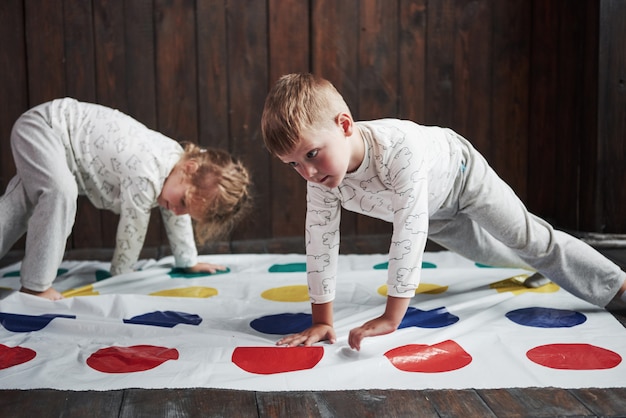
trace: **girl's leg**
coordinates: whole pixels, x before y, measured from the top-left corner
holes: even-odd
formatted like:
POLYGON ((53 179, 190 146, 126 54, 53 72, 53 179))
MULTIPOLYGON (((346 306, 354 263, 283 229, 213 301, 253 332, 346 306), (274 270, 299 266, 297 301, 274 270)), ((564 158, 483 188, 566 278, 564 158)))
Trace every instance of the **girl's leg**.
POLYGON ((66 241, 74 224, 78 192, 76 182, 68 166, 65 148, 61 138, 52 128, 40 111, 30 111, 20 117, 14 126, 11 136, 11 143, 18 176, 22 179, 26 197, 32 206, 32 213, 28 222, 25 254, 21 270, 21 281, 24 288, 38 293, 49 289, 56 276, 56 272, 63 258, 66 241))
POLYGON ((4 256, 12 247, 18 239, 22 237, 26 231, 28 219, 30 211, 30 205, 27 198, 20 178, 16 176, 11 179, 8 185, 5 194, 0 197, 0 258, 4 256))

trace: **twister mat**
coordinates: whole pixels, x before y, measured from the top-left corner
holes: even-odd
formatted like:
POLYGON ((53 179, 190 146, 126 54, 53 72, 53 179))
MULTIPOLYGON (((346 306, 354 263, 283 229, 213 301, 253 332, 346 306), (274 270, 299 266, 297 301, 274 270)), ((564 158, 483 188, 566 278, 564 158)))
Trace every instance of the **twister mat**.
POLYGON ((575 298, 552 283, 537 289, 522 288, 515 279, 526 271, 480 266, 450 252, 426 253, 422 281, 398 332, 364 340, 360 353, 347 346, 348 330, 382 313, 385 305, 386 255, 341 255, 335 304, 336 343, 292 348, 274 346, 279 337, 308 328, 311 321, 304 268, 305 255, 202 255, 201 260, 228 265, 228 272, 212 275, 187 274, 171 267, 172 258, 142 261, 137 272, 115 277, 107 275, 108 263, 67 261, 61 266, 55 285, 67 298, 56 303, 10 290, 19 288, 19 263, 0 270, 0 389, 52 388, 66 390, 106 390, 128 388, 188 388, 197 387, 268 391, 310 390, 545 387, 623 387, 626 380, 626 329, 607 312, 575 298))

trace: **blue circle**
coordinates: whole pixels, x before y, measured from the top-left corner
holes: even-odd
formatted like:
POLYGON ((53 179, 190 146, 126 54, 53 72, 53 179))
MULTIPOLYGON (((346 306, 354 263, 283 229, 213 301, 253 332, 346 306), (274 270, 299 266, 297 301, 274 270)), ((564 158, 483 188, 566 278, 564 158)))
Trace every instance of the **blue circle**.
POLYGON ((250 326, 257 331, 267 334, 284 335, 298 333, 303 331, 312 326, 312 315, 304 313, 285 313, 273 315, 264 316, 251 321, 250 326))
POLYGON ((129 319, 124 319, 123 323, 157 326, 171 328, 179 324, 198 325, 202 322, 202 318, 195 314, 191 314, 183 312, 169 311, 155 311, 152 312, 136 316, 129 319))
POLYGON ((507 318, 520 325, 541 328, 556 328, 573 327, 581 324, 585 322, 587 318, 584 314, 575 311, 549 308, 535 307, 530 307, 511 311, 506 314, 507 318))
POLYGON ((423 311, 413 307, 409 307, 399 327, 400 328, 414 327, 425 328, 440 328, 448 326, 458 322, 459 317, 449 313, 445 307, 441 307, 428 311, 423 311))
POLYGON ((37 316, 31 315, 16 314, 0 312, 0 324, 6 329, 13 332, 29 332, 38 331, 44 328, 55 318, 65 318, 74 319, 77 317, 73 315, 53 314, 45 314, 37 316))

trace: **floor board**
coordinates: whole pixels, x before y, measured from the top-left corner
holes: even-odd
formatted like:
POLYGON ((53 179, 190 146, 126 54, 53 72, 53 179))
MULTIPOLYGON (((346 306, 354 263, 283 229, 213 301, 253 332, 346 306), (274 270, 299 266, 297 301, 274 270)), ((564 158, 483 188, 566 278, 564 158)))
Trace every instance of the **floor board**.
POLYGON ((608 390, 595 388, 587 389, 576 389, 569 391, 575 396, 591 411, 597 416, 610 417, 626 416, 626 388, 617 388, 608 390))
POLYGON ((438 414, 437 416, 446 417, 482 417, 486 418, 493 417, 497 417, 485 401, 480 395, 480 393, 474 390, 432 390, 426 392, 426 395, 431 402, 438 414))
POLYGON ((119 414, 120 418, 159 417, 257 417, 257 403, 254 392, 211 389, 191 389, 185 390, 181 389, 163 390, 128 389, 123 391, 124 397, 119 414))
POLYGON ((595 416, 574 395, 567 390, 555 388, 512 388, 514 389, 480 390, 479 393, 496 416, 501 417, 536 417, 540 416, 551 417, 580 417, 595 416))
POLYGON ((75 417, 89 417, 93 418, 106 417, 118 417, 123 400, 124 391, 108 391, 104 392, 90 391, 80 392, 40 389, 38 390, 0 390, 0 412, 2 417, 36 417, 40 418, 75 417))
MULTIPOLYGON (((129 389, 110 391, 61 391, 44 389, 36 390, 0 390, 0 417, 68 417, 122 417, 126 418, 157 417, 317 417, 325 418, 338 417, 554 417, 626 417, 626 387, 611 389, 583 388, 579 389, 541 388, 524 388, 477 390, 378 390, 291 392, 258 392, 216 389, 165 389, 161 390, 129 389)), ((218 252, 272 252, 281 253, 298 252, 300 241, 288 240, 284 242, 263 242, 220 244, 213 248, 218 252)), ((348 252, 383 253, 388 246, 388 238, 361 237, 347 242, 348 252)), ((601 248, 600 250, 626 270, 626 248, 601 248)), ((111 255, 104 252, 88 252, 80 255, 86 259, 105 259, 111 255)), ((612 311, 613 315, 626 327, 626 311, 612 311)))

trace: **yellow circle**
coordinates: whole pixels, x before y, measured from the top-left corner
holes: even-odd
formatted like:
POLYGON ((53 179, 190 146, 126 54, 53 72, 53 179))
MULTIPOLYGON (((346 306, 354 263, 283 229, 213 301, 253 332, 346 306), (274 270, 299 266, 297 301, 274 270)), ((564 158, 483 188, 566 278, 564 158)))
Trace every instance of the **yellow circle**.
MULTIPOLYGON (((420 283, 417 289, 416 288, 415 294, 438 294, 443 293, 448 290, 448 286, 443 286, 434 284, 426 283, 420 283)), ((387 295, 387 284, 378 287, 378 293, 386 297, 387 295)))
POLYGON ((269 289, 263 292, 261 295, 262 298, 274 301, 283 302, 304 302, 309 301, 308 288, 306 285, 293 285, 289 286, 286 286, 269 289))
POLYGON ((95 296, 100 294, 99 292, 93 289, 93 285, 88 285, 78 288, 70 289, 66 291, 62 292, 63 297, 66 298, 74 297, 79 296, 95 296))
POLYGON ((151 293, 148 295, 155 296, 178 297, 203 298, 207 298, 218 295, 217 289, 208 287, 191 286, 193 287, 178 288, 162 290, 157 292, 151 293))
POLYGON ((489 287, 496 290, 499 293, 507 292, 511 292, 516 295, 518 295, 529 292, 538 293, 550 293, 557 292, 560 288, 559 286, 552 282, 537 288, 529 288, 525 286, 518 281, 519 276, 515 276, 510 278, 509 278, 496 282, 490 284, 489 287))

